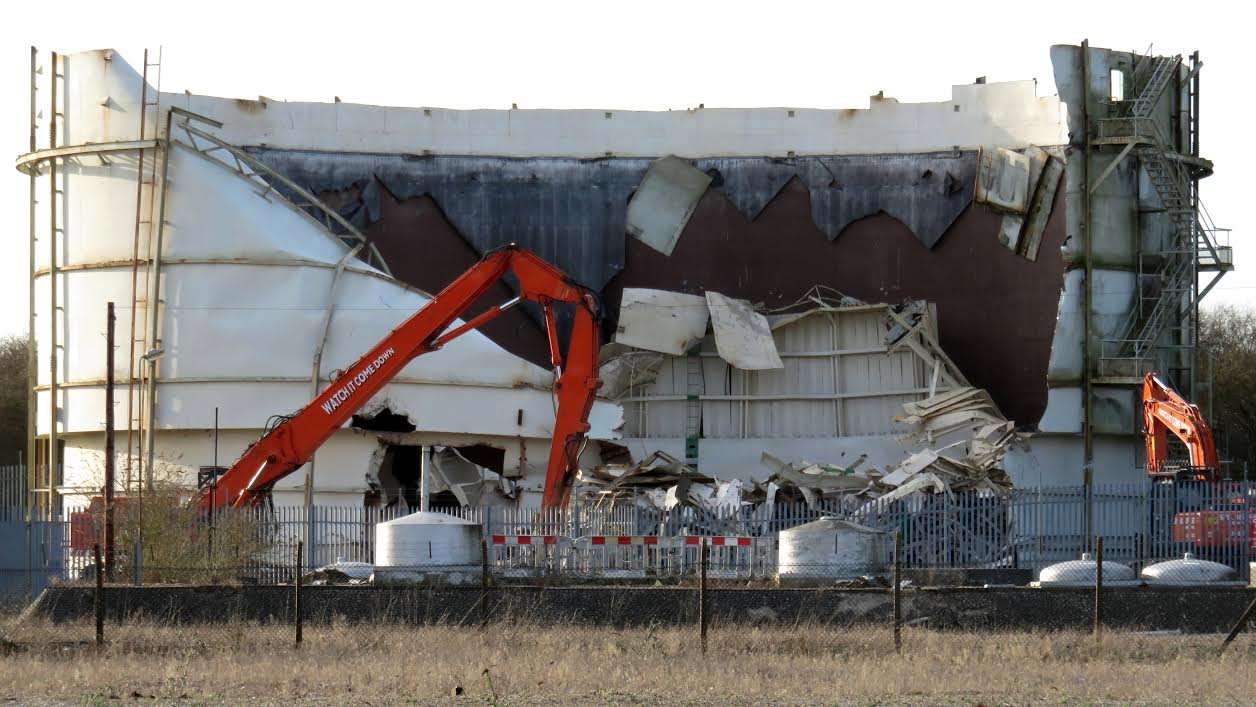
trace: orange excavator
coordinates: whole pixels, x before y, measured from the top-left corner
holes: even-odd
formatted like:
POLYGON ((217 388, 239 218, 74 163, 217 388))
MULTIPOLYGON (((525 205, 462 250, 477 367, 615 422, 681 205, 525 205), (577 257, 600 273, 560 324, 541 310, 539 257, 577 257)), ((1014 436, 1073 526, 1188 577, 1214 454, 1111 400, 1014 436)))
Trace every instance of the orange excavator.
POLYGON ((597 369, 599 309, 594 294, 539 257, 512 244, 490 252, 333 380, 327 389, 248 448, 239 459, 212 484, 202 488, 194 502, 203 508, 241 507, 263 503, 274 483, 299 469, 356 412, 417 356, 436 350, 461 335, 484 324, 525 299, 541 305, 547 329, 551 361, 557 375, 554 385, 557 406, 542 502, 547 509, 566 504, 589 426, 587 421, 599 384, 597 369), (455 326, 454 321, 506 274, 513 274, 518 286, 518 296, 455 326), (555 320, 555 305, 572 305, 574 315, 566 357, 561 355, 555 320))
POLYGON ((1177 508, 1172 524, 1171 535, 1173 543, 1190 545, 1195 551, 1223 562, 1239 557, 1241 546, 1248 545, 1247 552, 1256 552, 1256 515, 1248 512, 1248 499, 1240 493, 1232 493, 1222 482, 1220 466, 1211 429, 1197 406, 1187 401, 1154 373, 1147 373, 1143 379, 1142 394, 1147 474, 1154 479, 1166 482, 1205 482, 1201 484, 1173 485, 1161 498, 1172 499, 1177 508), (1170 433, 1184 444, 1187 451, 1186 462, 1169 459, 1168 446, 1170 433))
POLYGON ((1145 374, 1142 389, 1142 396, 1147 474, 1156 479, 1184 481, 1219 481, 1220 467, 1211 430, 1198 407, 1186 400, 1154 373, 1145 374), (1171 432, 1188 450, 1189 464, 1170 463, 1168 456, 1168 436, 1171 432))

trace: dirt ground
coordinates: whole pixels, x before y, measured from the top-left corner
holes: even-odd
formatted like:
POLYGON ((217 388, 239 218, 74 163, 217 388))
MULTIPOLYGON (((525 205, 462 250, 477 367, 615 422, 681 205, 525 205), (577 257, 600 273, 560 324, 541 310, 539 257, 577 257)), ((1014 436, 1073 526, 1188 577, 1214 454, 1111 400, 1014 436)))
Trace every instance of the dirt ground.
POLYGON ((906 629, 902 656, 895 655, 889 631, 810 625, 712 628, 708 655, 702 655, 695 630, 670 628, 624 630, 496 624, 486 627, 306 626, 304 644, 296 650, 291 626, 236 623, 184 627, 146 623, 107 627, 107 645, 95 648, 92 624, 20 624, 8 621, 0 668, 0 700, 29 704, 304 704, 660 704, 720 705, 761 704, 1232 704, 1256 701, 1256 636, 1242 636, 1219 658, 1220 635, 1107 633, 1100 642, 1083 633, 968 633, 906 629))

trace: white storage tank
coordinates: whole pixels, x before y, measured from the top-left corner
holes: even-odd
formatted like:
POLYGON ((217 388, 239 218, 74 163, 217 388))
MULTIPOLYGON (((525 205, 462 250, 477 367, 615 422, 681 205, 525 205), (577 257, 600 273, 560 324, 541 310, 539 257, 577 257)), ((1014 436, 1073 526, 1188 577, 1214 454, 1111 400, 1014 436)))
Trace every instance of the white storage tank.
POLYGON ((377 524, 375 528, 374 577, 377 583, 391 583, 440 582, 458 584, 478 579, 481 572, 481 546, 483 538, 480 524, 447 514, 431 512, 417 512, 400 518, 377 524))
MULTIPOLYGON (((1036 586, 1047 587, 1068 587, 1093 586, 1095 582, 1097 564, 1091 553, 1083 553, 1081 559, 1062 562, 1051 565, 1041 570, 1036 586)), ((1121 563, 1104 560, 1102 574, 1104 586, 1130 586, 1139 584, 1133 569, 1121 563)))
POLYGON ((887 533, 855 523, 835 518, 821 519, 779 532, 777 578, 784 580, 822 579, 827 580, 849 580, 872 574, 882 574, 888 559, 888 542, 890 537, 887 533))
POLYGON ((1186 552, 1182 558, 1160 562, 1144 568, 1140 576, 1150 584, 1166 586, 1186 586, 1235 582, 1238 573, 1229 566, 1219 563, 1195 558, 1193 554, 1186 552))

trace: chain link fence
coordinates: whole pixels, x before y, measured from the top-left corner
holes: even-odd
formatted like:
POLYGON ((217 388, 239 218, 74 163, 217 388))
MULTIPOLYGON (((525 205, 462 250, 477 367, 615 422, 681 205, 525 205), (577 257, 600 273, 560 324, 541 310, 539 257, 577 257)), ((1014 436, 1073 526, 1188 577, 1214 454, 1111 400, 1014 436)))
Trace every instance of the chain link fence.
MULTIPOLYGON (((475 526, 485 548, 462 548, 449 564, 472 564, 471 577, 484 565, 502 582, 681 582, 693 577, 703 541, 709 548, 708 572, 713 581, 768 581, 883 582, 888 570, 890 536, 901 534, 903 568, 1019 568, 1035 570, 1091 552, 1095 536, 1105 537, 1105 558, 1135 569, 1188 554, 1229 565, 1245 581, 1256 545, 1256 484, 1145 484, 1016 489, 1007 495, 921 494, 892 502, 828 499, 812 504, 763 504, 732 509, 679 508, 662 510, 629 500, 612 506, 579 501, 562 510, 516 507, 434 509, 475 526)), ((356 575, 342 581, 364 581, 377 557, 378 525, 409 515, 410 509, 314 506, 221 511, 210 517, 173 501, 121 505, 116 514, 110 583, 287 585, 295 580, 294 556, 301 543, 305 568, 346 567, 356 575)), ((102 508, 88 506, 49 520, 27 518, 24 509, 0 509, 0 588, 10 601, 27 601, 50 583, 91 581, 94 576, 93 546, 104 541, 102 508)), ((439 563, 450 548, 430 547, 424 562, 439 563)))

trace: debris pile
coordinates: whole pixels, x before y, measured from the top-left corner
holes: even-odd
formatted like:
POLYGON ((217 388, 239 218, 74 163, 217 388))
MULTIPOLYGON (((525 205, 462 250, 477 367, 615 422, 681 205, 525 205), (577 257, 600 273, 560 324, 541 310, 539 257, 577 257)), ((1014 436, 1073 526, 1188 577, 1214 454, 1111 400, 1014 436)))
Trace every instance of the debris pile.
POLYGON ((928 446, 903 460, 900 464, 879 480, 877 484, 893 489, 880 497, 883 502, 905 497, 918 490, 930 489, 938 494, 973 490, 998 494, 1011 490, 1011 480, 1000 465, 1007 451, 1018 439, 1012 422, 1003 417, 985 390, 966 387, 938 394, 924 400, 905 403, 903 407, 905 414, 894 419, 899 422, 913 427, 906 440, 928 446))
MULTIPOLYGON (((863 449, 879 461, 869 465, 867 453, 845 466, 812 461, 782 459, 765 450, 759 460, 770 475, 754 483, 719 478, 719 468, 703 468, 703 474, 659 450, 637 464, 606 464, 581 475, 587 491, 612 503, 631 498, 633 502, 667 511, 680 506, 722 511, 752 506, 770 516, 775 503, 804 503, 811 508, 854 511, 874 501, 886 503, 920 494, 949 494, 968 490, 1000 495, 1012 487, 1001 465, 1009 447, 1018 440, 1013 423, 1003 416, 986 390, 975 388, 937 342, 936 315, 926 300, 907 300, 897 304, 869 305, 831 290, 814 288, 794 304, 761 315, 751 304, 708 291, 704 297, 673 292, 626 288, 615 342, 602 348, 600 371, 603 395, 626 404, 645 387, 659 383, 664 393, 699 401, 692 389, 693 372, 665 368, 679 356, 689 355, 711 330, 715 354, 738 370, 778 370, 784 368, 774 340, 775 330, 820 312, 835 312, 850 307, 883 311, 883 328, 878 334, 887 356, 909 351, 925 368, 928 397, 902 404, 902 413, 894 418, 907 456, 898 462, 884 465, 899 456, 882 446, 863 449)), ((711 385, 706 372, 698 371, 703 386, 711 385)), ((704 401, 693 414, 709 412, 704 401)))
POLYGON ((716 478, 700 473, 664 451, 656 451, 638 463, 629 465, 617 464, 603 465, 590 470, 581 470, 578 479, 583 494, 611 504, 622 501, 631 500, 663 510, 670 510, 679 506, 715 509, 730 502, 735 509, 741 501, 739 481, 717 483, 716 478))
POLYGON ((689 506, 715 512, 750 506, 770 511, 777 503, 805 502, 811 509, 821 505, 854 511, 873 502, 883 504, 921 493, 946 494, 969 491, 1003 495, 1013 487, 1001 463, 1009 448, 1018 441, 1012 422, 1003 417, 985 390, 969 387, 962 387, 903 405, 904 414, 894 419, 910 428, 903 440, 920 449, 890 469, 863 468, 867 456, 863 454, 847 467, 803 460, 788 462, 764 451, 760 463, 772 473, 762 481, 747 483, 737 480, 726 480, 698 471, 660 450, 634 465, 604 465, 581 473, 580 480, 586 492, 612 503, 629 500, 662 510, 689 506))
POLYGON ((313 586, 352 584, 365 584, 369 583, 375 567, 371 563, 347 561, 339 557, 337 561, 311 571, 302 576, 302 584, 313 586))

